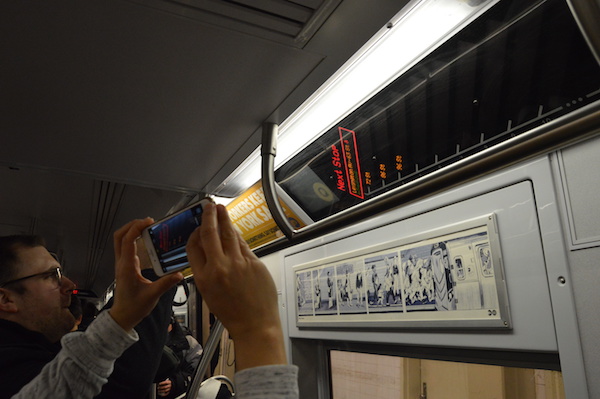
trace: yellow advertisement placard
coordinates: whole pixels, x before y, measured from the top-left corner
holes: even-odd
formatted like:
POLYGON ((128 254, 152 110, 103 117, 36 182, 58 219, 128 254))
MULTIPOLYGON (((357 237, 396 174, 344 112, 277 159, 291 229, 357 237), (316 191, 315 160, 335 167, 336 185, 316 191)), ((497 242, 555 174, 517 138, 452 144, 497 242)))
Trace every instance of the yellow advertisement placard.
MULTIPOLYGON (((262 187, 262 183, 260 181, 234 200, 227 207, 231 220, 241 233, 244 240, 248 243, 251 249, 267 243, 283 235, 283 234, 277 226, 268 208, 262 187)), ((302 227, 306 224, 294 213, 289 208, 281 199, 280 203, 288 219, 294 228, 298 228, 302 227)))

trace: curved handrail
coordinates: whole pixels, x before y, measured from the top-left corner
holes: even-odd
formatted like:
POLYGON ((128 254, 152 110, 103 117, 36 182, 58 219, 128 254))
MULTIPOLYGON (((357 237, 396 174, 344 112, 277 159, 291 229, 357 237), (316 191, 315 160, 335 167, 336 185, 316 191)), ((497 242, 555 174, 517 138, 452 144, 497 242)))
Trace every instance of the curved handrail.
MULTIPOLYGON (((400 206, 415 202, 517 163, 558 149, 596 135, 600 133, 600 102, 596 102, 555 120, 547 123, 438 170, 365 202, 293 232, 294 243, 299 243, 347 226, 358 221, 400 206)), ((253 250, 259 257, 288 247, 290 243, 280 238, 253 250)), ((263 175, 263 181, 270 176, 263 175)), ((272 174, 270 179, 275 179, 272 174)), ((270 208, 273 214, 274 209, 270 208)))
POLYGON ((201 360, 196 368, 191 382, 186 393, 186 398, 196 398, 201 384, 208 369, 213 356, 219 344, 224 327, 222 323, 217 319, 214 324, 206 344, 202 353, 201 360))
POLYGON ((276 224, 286 237, 290 240, 296 232, 289 222, 284 212, 278 199, 274 174, 274 159, 276 155, 278 125, 271 123, 264 123, 263 127, 261 149, 261 168, 263 192, 269 209, 276 224))

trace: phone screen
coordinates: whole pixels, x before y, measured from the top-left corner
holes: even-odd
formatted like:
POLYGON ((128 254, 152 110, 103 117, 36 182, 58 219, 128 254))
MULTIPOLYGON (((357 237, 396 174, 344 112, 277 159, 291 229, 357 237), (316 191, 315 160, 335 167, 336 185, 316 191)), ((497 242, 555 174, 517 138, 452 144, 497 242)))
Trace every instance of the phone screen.
POLYGON ((149 228, 148 232, 154 247, 163 272, 168 273, 176 269, 182 269, 188 266, 188 261, 185 247, 191 233, 201 224, 202 206, 203 205, 199 204, 180 213, 149 228))

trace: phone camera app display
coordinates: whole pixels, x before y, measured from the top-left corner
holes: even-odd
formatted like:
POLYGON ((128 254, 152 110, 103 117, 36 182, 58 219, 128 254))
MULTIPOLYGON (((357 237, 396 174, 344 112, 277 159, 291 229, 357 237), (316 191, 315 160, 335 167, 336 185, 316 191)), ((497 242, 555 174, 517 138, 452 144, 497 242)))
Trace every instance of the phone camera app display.
POLYGON ((185 248, 190 235, 201 223, 202 207, 199 205, 183 212, 150 228, 149 233, 153 243, 160 263, 164 272, 168 272, 176 268, 187 265, 187 256, 185 248))

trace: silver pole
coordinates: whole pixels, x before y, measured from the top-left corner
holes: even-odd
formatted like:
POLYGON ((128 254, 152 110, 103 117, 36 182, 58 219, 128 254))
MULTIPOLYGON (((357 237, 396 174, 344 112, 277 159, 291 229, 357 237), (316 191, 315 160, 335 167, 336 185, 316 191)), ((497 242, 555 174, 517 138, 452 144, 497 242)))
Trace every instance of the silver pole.
POLYGON ((189 386, 185 397, 191 399, 196 399, 200 386, 203 381, 210 364, 210 362, 215 352, 219 345, 221 337, 224 327, 219 320, 215 320, 214 324, 202 354, 201 359, 196 369, 191 383, 189 386))

